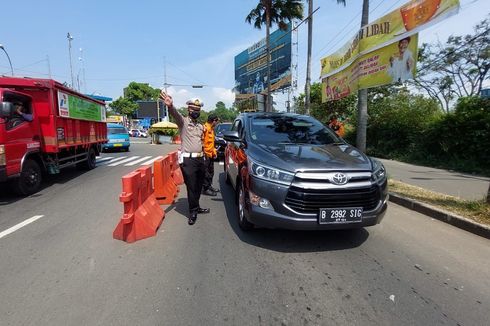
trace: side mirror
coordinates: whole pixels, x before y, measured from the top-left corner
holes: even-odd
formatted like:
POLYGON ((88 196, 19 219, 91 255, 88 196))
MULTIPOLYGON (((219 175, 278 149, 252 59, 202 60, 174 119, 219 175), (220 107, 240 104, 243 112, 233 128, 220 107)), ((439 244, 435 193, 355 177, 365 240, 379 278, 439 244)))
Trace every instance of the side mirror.
POLYGON ((11 117, 14 110, 13 105, 11 102, 0 102, 0 118, 7 118, 11 117))
POLYGON ((226 131, 223 133, 223 137, 225 141, 234 142, 243 142, 243 141, 240 137, 238 133, 238 131, 226 131))

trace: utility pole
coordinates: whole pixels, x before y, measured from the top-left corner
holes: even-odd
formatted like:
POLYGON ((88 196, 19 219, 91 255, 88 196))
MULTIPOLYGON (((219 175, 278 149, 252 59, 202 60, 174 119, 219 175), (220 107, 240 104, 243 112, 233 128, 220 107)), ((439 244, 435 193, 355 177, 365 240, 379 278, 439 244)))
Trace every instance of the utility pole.
POLYGON ((310 115, 310 104, 311 70, 311 63, 312 41, 312 36, 313 14, 313 0, 308 0, 308 38, 307 61, 306 79, 305 90, 305 110, 306 115, 310 115))
MULTIPOLYGON (((356 140, 356 146, 361 152, 366 152, 366 141, 368 113, 367 102, 367 89, 363 89, 358 91, 358 102, 357 106, 358 110, 358 120, 356 140)), ((361 28, 369 23, 369 0, 363 0, 363 4, 361 24, 361 28)))
POLYGON ((71 42, 73 39, 73 38, 69 32, 67 34, 68 43, 69 55, 70 66, 71 78, 71 87, 74 88, 74 79, 72 63, 71 46, 71 42))
POLYGON ((51 71, 50 62, 49 55, 46 55, 46 60, 47 62, 48 74, 50 80, 52 76, 51 75, 51 71))
POLYGON ((271 54, 270 49, 270 27, 271 21, 270 12, 272 5, 272 0, 265 0, 266 22, 266 51, 267 59, 266 57, 267 67, 267 91, 266 112, 272 112, 271 89, 271 82, 270 57, 271 54))

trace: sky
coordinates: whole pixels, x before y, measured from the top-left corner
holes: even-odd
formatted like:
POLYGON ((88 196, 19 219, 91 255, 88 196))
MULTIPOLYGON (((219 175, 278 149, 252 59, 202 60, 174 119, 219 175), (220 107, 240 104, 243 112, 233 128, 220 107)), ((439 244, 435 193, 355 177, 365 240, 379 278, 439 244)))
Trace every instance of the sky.
MULTIPOLYGON (((2 18, 0 22, 0 42, 8 53, 16 76, 48 78, 71 84, 71 79, 68 33, 74 38, 71 42, 73 82, 83 93, 103 95, 117 99, 131 81, 148 83, 155 88, 163 88, 165 71, 167 76, 168 92, 172 95, 177 106, 182 106, 189 98, 198 98, 205 102, 204 110, 213 110, 217 101, 223 101, 229 108, 234 100, 234 56, 265 36, 265 30, 257 30, 244 21, 246 16, 260 0, 184 0, 180 1, 150 0, 131 1, 127 0, 80 0, 18 0, 2 2, 2 18), (205 85, 202 89, 191 88, 191 85, 205 85)), ((354 35, 359 28, 362 0, 347 0, 347 6, 337 5, 336 0, 314 0, 314 8, 321 8, 315 13, 313 21, 312 82, 318 81, 320 74, 320 59, 338 49, 354 35)), ((419 42, 444 42, 448 36, 472 33, 474 25, 485 18, 490 12, 490 0, 460 0, 461 8, 458 14, 421 32, 419 42)), ((293 64, 298 64, 298 86, 291 94, 296 95, 304 90, 306 71, 307 27, 304 23, 293 38, 298 40, 297 56, 293 56, 293 64)), ((407 2, 409 0, 370 0, 370 22, 407 2)), ((0 50, 0 75, 10 75, 9 62, 4 52, 0 50)), ((284 110, 287 95, 279 93, 275 96, 276 109, 284 110)))

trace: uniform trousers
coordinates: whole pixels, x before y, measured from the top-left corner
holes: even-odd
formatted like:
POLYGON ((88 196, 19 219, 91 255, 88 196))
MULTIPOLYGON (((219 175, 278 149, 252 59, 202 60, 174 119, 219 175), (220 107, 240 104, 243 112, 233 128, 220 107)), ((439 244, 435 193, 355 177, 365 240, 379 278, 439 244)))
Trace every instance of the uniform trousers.
POLYGON ((209 189, 212 185, 212 183, 214 175, 214 161, 212 158, 205 156, 204 161, 204 166, 205 174, 203 186, 203 190, 205 190, 209 189))
POLYGON ((189 210, 191 214, 196 213, 200 207, 199 202, 203 185, 204 179, 204 157, 194 158, 188 157, 184 157, 183 162, 180 166, 182 171, 183 176, 187 191, 189 210))

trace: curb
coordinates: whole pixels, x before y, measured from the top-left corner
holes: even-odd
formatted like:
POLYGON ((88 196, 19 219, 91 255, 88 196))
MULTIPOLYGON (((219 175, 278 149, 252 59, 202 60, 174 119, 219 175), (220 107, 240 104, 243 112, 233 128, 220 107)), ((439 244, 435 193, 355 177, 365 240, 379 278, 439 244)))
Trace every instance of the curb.
POLYGON ((490 239, 490 227, 473 221, 464 217, 458 215, 452 214, 434 207, 399 195, 391 192, 389 194, 389 200, 394 203, 441 221, 447 223, 464 230, 488 239, 490 239))

